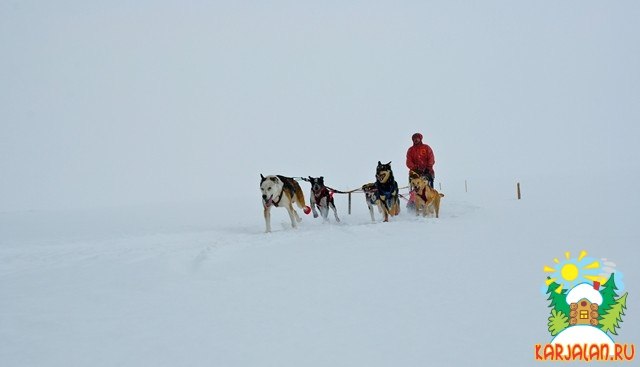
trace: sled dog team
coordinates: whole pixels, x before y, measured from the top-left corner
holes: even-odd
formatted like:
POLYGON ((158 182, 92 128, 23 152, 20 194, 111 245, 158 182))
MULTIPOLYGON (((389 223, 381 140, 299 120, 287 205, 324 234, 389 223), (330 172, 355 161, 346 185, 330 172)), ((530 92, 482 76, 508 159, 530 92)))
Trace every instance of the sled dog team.
MULTIPOLYGON (((295 179, 279 175, 261 176, 260 188, 262 195, 266 232, 271 232, 270 211, 272 207, 284 207, 288 212, 293 229, 301 219, 293 207, 293 203, 308 214, 311 210, 315 219, 319 212, 324 221, 328 221, 329 209, 333 210, 336 221, 340 222, 334 202, 333 193, 325 186, 323 177, 309 177, 308 180, 311 184, 310 201, 311 207, 306 206, 303 191, 295 179)), ((372 221, 375 221, 373 206, 377 206, 379 211, 383 216, 383 221, 388 222, 390 216, 397 216, 400 211, 400 205, 398 187, 391 168, 391 162, 382 164, 379 160, 376 170, 376 181, 362 186, 372 221)), ((440 200, 444 195, 438 192, 429 185, 429 178, 422 176, 411 170, 409 177, 413 200, 415 207, 416 215, 433 213, 437 219, 439 215, 440 200)))

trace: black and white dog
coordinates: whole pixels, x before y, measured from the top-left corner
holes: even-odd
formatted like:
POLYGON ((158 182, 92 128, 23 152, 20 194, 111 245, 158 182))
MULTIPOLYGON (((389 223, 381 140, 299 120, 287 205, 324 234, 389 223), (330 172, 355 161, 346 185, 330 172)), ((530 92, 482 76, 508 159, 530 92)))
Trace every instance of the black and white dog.
POLYGON ((324 178, 321 176, 317 178, 309 176, 308 179, 311 185, 310 202, 314 218, 318 217, 318 211, 319 211, 324 221, 328 221, 328 215, 330 207, 333 210, 336 222, 340 222, 334 202, 333 192, 326 187, 324 183, 324 178))

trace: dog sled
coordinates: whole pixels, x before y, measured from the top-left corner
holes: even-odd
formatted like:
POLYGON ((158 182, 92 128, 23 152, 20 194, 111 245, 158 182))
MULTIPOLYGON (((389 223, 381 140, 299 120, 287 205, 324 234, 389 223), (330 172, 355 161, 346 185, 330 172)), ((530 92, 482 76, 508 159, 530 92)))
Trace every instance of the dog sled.
POLYGON ((266 232, 271 232, 270 217, 270 208, 282 206, 289 212, 292 227, 296 228, 301 219, 293 207, 294 203, 307 214, 313 213, 314 218, 322 217, 323 221, 329 221, 329 210, 333 211, 336 222, 340 222, 334 199, 334 194, 348 194, 348 215, 352 213, 352 194, 363 193, 372 221, 375 222, 374 207, 382 214, 384 223, 388 221, 390 217, 397 216, 400 212, 400 198, 406 200, 409 208, 418 215, 426 215, 432 213, 439 217, 440 198, 444 196, 431 187, 433 185, 431 180, 412 171, 410 173, 410 186, 399 187, 391 168, 391 162, 384 164, 379 161, 376 170, 376 181, 365 184, 356 189, 343 191, 325 185, 323 177, 302 176, 290 177, 278 175, 265 176, 261 175, 261 188, 263 200, 266 232), (311 184, 310 201, 311 206, 306 206, 303 192, 297 181, 304 181, 311 184), (399 191, 409 189, 409 193, 403 194, 399 191))

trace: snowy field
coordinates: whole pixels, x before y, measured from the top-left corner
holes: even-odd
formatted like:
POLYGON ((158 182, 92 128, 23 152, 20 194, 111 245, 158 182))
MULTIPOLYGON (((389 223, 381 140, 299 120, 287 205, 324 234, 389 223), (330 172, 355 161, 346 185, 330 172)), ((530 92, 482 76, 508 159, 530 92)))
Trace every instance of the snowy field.
POLYGON ((575 178, 571 184, 551 186, 535 179, 523 184, 524 200, 516 201, 513 184, 471 185, 467 194, 464 187, 445 189, 440 219, 413 217, 404 212, 389 223, 371 223, 361 194, 354 197, 352 216, 346 214, 346 199, 338 196, 337 205, 343 222, 324 224, 306 215, 297 231, 290 228, 285 210, 273 211, 273 233, 265 235, 258 190, 243 199, 196 204, 69 212, 7 212, 0 214, 0 295, 0 359, 5 366, 318 366, 533 365, 533 345, 550 341, 546 324, 549 310, 545 295, 539 293, 545 277, 541 267, 568 251, 588 250, 590 256, 613 259, 624 273, 629 308, 616 342, 640 341, 640 317, 636 302, 639 286, 637 213, 640 208, 638 196, 627 196, 626 180, 607 181, 608 190, 592 190, 588 179, 575 178))
MULTIPOLYGON (((628 293, 626 314, 615 342, 640 344, 640 197, 637 186, 640 181, 640 4, 637 0, 485 1, 199 1, 155 0, 123 1, 68 0, 56 1, 0 1, 0 351, 0 367, 215 367, 534 366, 534 345, 550 342, 544 267, 569 252, 614 262, 624 277, 616 278, 628 293), (406 185, 405 153, 417 131, 435 152, 435 174, 444 194, 440 219, 414 217, 404 211, 389 223, 371 222, 362 194, 354 195, 352 216, 347 214, 347 197, 335 195, 341 222, 324 224, 308 215, 294 231, 284 210, 273 209, 272 233, 266 235, 259 190, 259 174, 324 176, 328 186, 347 191, 373 180, 377 160, 390 161, 401 187, 406 185), (516 182, 522 183, 523 200, 515 200, 516 182)), ((308 203, 310 185, 301 183, 308 203)))

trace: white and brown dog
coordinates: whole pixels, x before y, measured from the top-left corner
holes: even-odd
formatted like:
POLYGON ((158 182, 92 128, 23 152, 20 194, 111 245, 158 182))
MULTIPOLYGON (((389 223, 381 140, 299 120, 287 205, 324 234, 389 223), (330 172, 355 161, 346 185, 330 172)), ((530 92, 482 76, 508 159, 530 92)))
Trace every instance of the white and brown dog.
POLYGON ((311 185, 310 203, 314 218, 318 217, 318 210, 324 222, 328 221, 329 208, 333 210, 336 222, 340 222, 334 202, 333 192, 325 186, 323 176, 316 178, 309 176, 308 181, 311 185))
POLYGON ((261 180, 260 187, 262 194, 262 198, 264 209, 264 215, 266 227, 266 232, 271 232, 270 215, 271 206, 280 207, 284 207, 288 211, 291 221, 292 228, 296 228, 297 222, 301 222, 301 218, 293 208, 293 203, 297 204, 300 209, 305 209, 305 213, 309 209, 305 204, 304 194, 298 182, 291 178, 279 175, 271 175, 266 177, 261 174, 261 180))
POLYGON ((415 205, 416 216, 422 213, 423 217, 430 213, 434 213, 436 218, 439 218, 439 213, 441 197, 444 197, 444 194, 440 193, 436 190, 430 187, 427 178, 423 177, 412 171, 409 174, 415 205))

